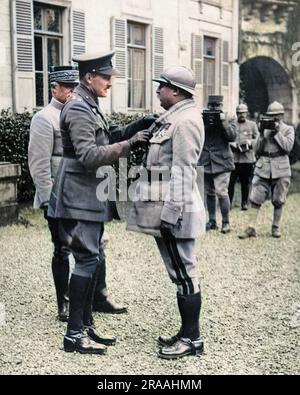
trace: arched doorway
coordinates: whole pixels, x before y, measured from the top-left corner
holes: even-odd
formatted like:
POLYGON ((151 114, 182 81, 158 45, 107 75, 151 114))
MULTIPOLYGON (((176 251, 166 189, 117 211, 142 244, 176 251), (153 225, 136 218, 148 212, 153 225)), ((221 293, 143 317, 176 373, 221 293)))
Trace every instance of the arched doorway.
POLYGON ((292 88, 290 82, 289 76, 283 68, 278 62, 271 58, 263 56, 259 56, 248 60, 240 66, 240 72, 241 90, 244 95, 244 99, 248 105, 250 114, 253 118, 255 113, 265 113, 269 104, 275 100, 283 104, 285 111, 285 120, 290 123, 292 120, 292 88))

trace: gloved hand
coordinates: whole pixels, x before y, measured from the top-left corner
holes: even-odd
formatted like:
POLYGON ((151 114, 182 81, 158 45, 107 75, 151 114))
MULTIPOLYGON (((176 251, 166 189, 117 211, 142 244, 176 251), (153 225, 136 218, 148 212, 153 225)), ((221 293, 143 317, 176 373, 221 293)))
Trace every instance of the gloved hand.
POLYGON ((145 129, 150 127, 152 124, 153 123, 155 122, 158 117, 158 115, 156 114, 151 114, 144 116, 142 120, 143 121, 145 126, 144 127, 145 129))
POLYGON ((175 234, 175 225, 167 222, 163 220, 162 220, 160 225, 160 229, 161 233, 170 234, 174 236, 175 234))
POLYGON ((151 137, 151 132, 150 134, 148 130, 144 130, 137 132, 135 135, 128 140, 129 143, 131 148, 135 148, 145 144, 148 142, 151 137))
POLYGON ((44 218, 47 219, 48 206, 49 206, 48 202, 46 203, 41 203, 43 204, 39 207, 43 210, 44 218))

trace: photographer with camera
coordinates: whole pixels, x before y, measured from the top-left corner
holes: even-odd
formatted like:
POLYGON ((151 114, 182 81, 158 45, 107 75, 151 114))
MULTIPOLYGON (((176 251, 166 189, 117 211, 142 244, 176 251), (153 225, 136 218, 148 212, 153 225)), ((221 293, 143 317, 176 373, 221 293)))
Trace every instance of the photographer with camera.
POLYGON ((256 232, 255 227, 257 220, 260 207, 271 193, 271 200, 274 207, 274 211, 272 227, 272 236, 276 238, 281 237, 280 230, 280 221, 282 214, 282 208, 286 198, 290 184, 291 174, 291 170, 288 156, 293 146, 295 135, 294 128, 288 125, 283 122, 284 110, 283 105, 275 101, 269 105, 266 116, 261 119, 259 125, 259 130, 260 134, 254 145, 254 150, 258 159, 255 166, 254 175, 252 182, 252 188, 250 196, 251 208, 249 211, 249 222, 250 226, 238 237, 242 239, 252 237, 256 237, 256 232))
POLYGON ((212 230, 218 228, 216 221, 216 196, 218 197, 222 218, 222 225, 221 232, 225 234, 230 232, 229 218, 230 202, 228 193, 228 189, 231 171, 234 170, 234 164, 233 155, 228 142, 234 142, 236 135, 236 125, 232 121, 228 120, 222 110, 223 102, 223 96, 210 95, 208 98, 208 108, 203 111, 203 118, 205 129, 205 141, 203 150, 199 160, 198 165, 204 167, 204 172, 205 190, 209 220, 206 225, 206 230, 212 230))
POLYGON ((230 144, 234 157, 235 169, 231 174, 229 186, 229 194, 231 205, 232 206, 236 181, 239 179, 241 186, 241 210, 248 210, 248 201, 250 181, 253 173, 253 166, 256 160, 254 153, 253 146, 258 136, 258 131, 256 123, 247 119, 248 109, 247 104, 239 104, 236 109, 237 119, 236 124, 237 136, 235 141, 230 144))

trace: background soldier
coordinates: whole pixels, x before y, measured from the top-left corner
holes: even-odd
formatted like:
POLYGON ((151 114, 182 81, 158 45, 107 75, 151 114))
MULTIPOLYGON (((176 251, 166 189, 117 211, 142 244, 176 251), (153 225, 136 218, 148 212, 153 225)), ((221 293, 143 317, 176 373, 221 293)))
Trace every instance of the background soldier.
POLYGON ((140 181, 138 189, 150 192, 161 191, 158 201, 150 200, 139 200, 134 203, 130 211, 127 229, 154 235, 155 239, 169 275, 173 283, 177 284, 177 300, 181 321, 181 327, 177 334, 171 337, 160 336, 158 340, 160 346, 159 357, 169 359, 198 354, 203 351, 203 340, 200 336, 199 323, 201 304, 201 294, 199 280, 196 268, 196 260, 194 251, 196 238, 204 231, 205 217, 205 211, 196 182, 197 175, 196 170, 197 162, 203 146, 204 138, 203 121, 194 101, 195 81, 192 72, 184 67, 173 66, 163 72, 159 78, 154 80, 160 84, 156 91, 162 107, 167 111, 157 119, 147 158, 147 167, 149 180, 140 181), (172 177, 167 176, 164 183, 163 173, 167 168, 170 172, 172 177))
POLYGON ((256 123, 246 119, 248 112, 248 107, 244 104, 240 104, 236 110, 237 117, 236 128, 237 136, 235 142, 230 143, 234 156, 235 170, 232 171, 229 186, 229 194, 231 205, 232 206, 234 196, 235 184, 238 178, 240 180, 241 188, 241 210, 247 210, 250 182, 253 172, 253 166, 255 163, 255 157, 253 149, 253 145, 258 135, 258 131, 256 123))
POLYGON ((102 180, 96 177, 97 169, 101 166, 114 164, 120 157, 129 155, 131 148, 149 140, 149 131, 137 132, 150 126, 155 119, 151 117, 146 117, 123 128, 117 129, 110 133, 108 123, 98 104, 98 97, 106 97, 111 86, 112 75, 118 73, 112 66, 111 59, 114 53, 96 56, 85 54, 73 59, 79 64, 80 83, 62 110, 60 123, 62 136, 63 150, 63 156, 57 176, 55 180, 49 204, 48 215, 59 219, 61 235, 69 246, 75 260, 75 267, 71 277, 69 286, 70 308, 67 332, 64 338, 64 351, 73 352, 102 354, 106 352, 106 345, 115 345, 116 338, 97 333, 93 325, 92 306, 99 265, 99 257, 100 245, 105 221, 111 221, 115 214, 115 207, 109 200, 101 201, 97 199, 96 190, 102 180))
POLYGON ((223 101, 223 96, 210 95, 208 98, 208 111, 204 112, 205 140, 203 150, 199 162, 199 166, 204 166, 204 174, 206 199, 209 216, 209 220, 206 226, 207 230, 217 229, 216 216, 216 195, 218 199, 222 217, 222 224, 221 233, 227 233, 230 231, 229 218, 230 202, 228 192, 228 187, 230 179, 230 174, 234 167, 233 155, 228 142, 235 141, 236 135, 236 125, 228 121, 222 111, 223 101))
POLYGON ((58 318, 62 321, 67 321, 68 317, 68 293, 69 271, 69 251, 67 247, 63 246, 59 236, 58 227, 58 221, 54 218, 48 218, 47 212, 50 195, 53 184, 62 155, 62 148, 59 121, 60 113, 63 106, 75 87, 79 82, 78 71, 69 66, 54 67, 49 77, 52 97, 51 102, 43 109, 35 114, 32 119, 30 127, 30 136, 28 152, 28 161, 29 169, 35 185, 36 191, 34 201, 34 208, 39 208, 43 209, 45 219, 47 220, 54 248, 52 260, 52 271, 56 291, 58 308, 58 318))
POLYGON ((266 115, 268 119, 261 118, 259 129, 260 129, 260 134, 254 146, 255 153, 258 158, 255 168, 252 183, 252 189, 250 194, 251 210, 249 210, 249 226, 239 237, 243 239, 256 236, 256 231, 255 229, 259 210, 264 201, 271 195, 274 211, 272 227, 272 236, 276 238, 280 238, 280 221, 282 214, 282 207, 285 202, 290 183, 291 174, 291 170, 288 156, 293 146, 295 134, 293 127, 286 125, 283 121, 284 109, 282 105, 276 101, 269 105, 266 115))

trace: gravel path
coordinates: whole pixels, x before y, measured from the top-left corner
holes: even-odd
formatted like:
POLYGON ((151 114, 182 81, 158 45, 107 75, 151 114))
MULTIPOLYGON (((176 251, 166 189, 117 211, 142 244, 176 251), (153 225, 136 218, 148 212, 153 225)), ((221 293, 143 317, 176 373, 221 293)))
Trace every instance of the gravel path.
POLYGON ((0 374, 177 374, 300 374, 300 309, 299 240, 300 194, 293 194, 288 199, 283 218, 283 237, 279 241, 270 237, 272 211, 270 203, 263 207, 258 238, 244 241, 238 239, 237 234, 245 225, 244 213, 237 208, 232 211, 232 232, 227 236, 215 231, 209 233, 197 241, 198 268, 203 290, 202 332, 205 339, 205 354, 199 358, 188 357, 175 361, 165 361, 157 358, 156 338, 161 334, 173 334, 179 326, 174 286, 170 283, 153 240, 149 237, 125 231, 124 223, 114 223, 107 226, 110 238, 107 250, 108 274, 108 284, 114 299, 129 305, 129 313, 125 315, 96 315, 97 327, 118 336, 117 346, 110 347, 106 356, 87 356, 65 353, 61 347, 66 325, 55 320, 56 308, 49 258, 52 248, 46 224, 39 213, 25 210, 24 214, 34 226, 25 227, 20 225, 0 229, 0 374), (3 306, 6 312, 6 323, 3 322, 3 306))

